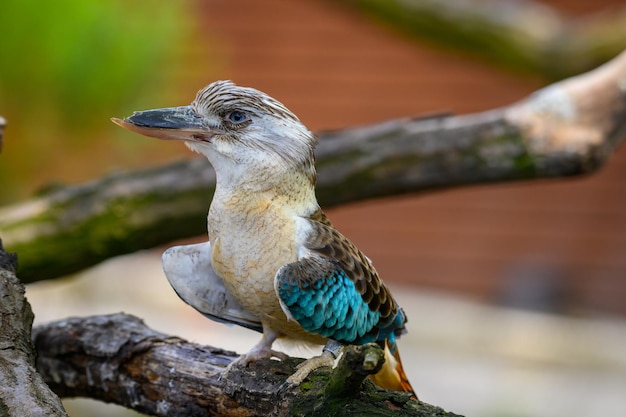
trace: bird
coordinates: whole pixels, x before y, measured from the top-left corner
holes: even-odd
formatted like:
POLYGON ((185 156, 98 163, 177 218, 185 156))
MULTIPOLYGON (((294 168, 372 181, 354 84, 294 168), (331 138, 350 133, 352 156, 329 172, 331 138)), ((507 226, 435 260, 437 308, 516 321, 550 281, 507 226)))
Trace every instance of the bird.
POLYGON ((237 85, 230 80, 214 81, 199 91, 190 105, 139 111, 124 119, 112 118, 113 122, 126 129, 153 138, 183 141, 189 149, 205 156, 216 171, 216 187, 207 217, 208 242, 178 246, 166 250, 162 257, 163 270, 170 284, 181 299, 207 317, 220 322, 239 325, 262 333, 261 340, 227 367, 242 366, 263 358, 285 359, 287 355, 271 348, 276 339, 285 338, 324 346, 321 354, 304 361, 286 381, 297 386, 315 369, 325 366, 331 367, 346 345, 378 344, 384 349, 385 359, 382 369, 370 377, 375 384, 388 389, 408 392, 417 398, 402 365, 397 344, 397 338, 406 332, 407 317, 381 279, 372 262, 347 238, 336 229, 318 204, 315 193, 316 175, 314 151, 317 139, 297 117, 279 101, 256 89, 237 85))

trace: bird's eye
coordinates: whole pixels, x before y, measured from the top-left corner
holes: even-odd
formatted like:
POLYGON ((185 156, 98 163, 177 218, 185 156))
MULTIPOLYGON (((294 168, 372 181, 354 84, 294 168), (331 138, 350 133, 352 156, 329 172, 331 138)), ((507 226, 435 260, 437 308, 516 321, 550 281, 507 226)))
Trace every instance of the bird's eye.
POLYGON ((248 120, 248 116, 244 113, 240 111, 232 111, 227 115, 227 119, 232 123, 235 124, 239 124, 247 121, 248 120))

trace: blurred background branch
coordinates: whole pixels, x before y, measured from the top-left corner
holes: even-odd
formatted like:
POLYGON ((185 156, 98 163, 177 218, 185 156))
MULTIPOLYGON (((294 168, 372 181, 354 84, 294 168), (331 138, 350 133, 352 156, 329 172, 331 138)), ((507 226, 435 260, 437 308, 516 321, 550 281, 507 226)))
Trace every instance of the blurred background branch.
MULTIPOLYGON (((626 131, 626 94, 622 87, 626 81, 626 51, 595 71, 546 87, 522 102, 503 108, 467 116, 434 116, 430 118, 388 121, 381 124, 322 134, 317 152, 319 175, 317 194, 322 205, 327 206, 376 197, 465 184, 572 175, 590 172, 603 165, 622 140, 626 131), (570 109, 566 115, 559 106, 570 109)), ((27 282, 63 276, 114 256, 201 234, 205 228, 205 218, 215 185, 215 175, 204 160, 191 160, 151 170, 119 174, 79 186, 61 187, 33 200, 0 209, 0 232, 10 248, 20 254, 20 278, 27 282)))
POLYGON ((357 7, 380 21, 385 22, 393 28, 420 39, 426 38, 434 42, 461 49, 487 58, 517 71, 540 74, 549 79, 559 79, 589 70, 616 55, 626 46, 626 5, 622 5, 611 12, 605 11, 574 19, 567 17, 556 9, 544 3, 530 0, 520 1, 505 1, 491 0, 483 1, 465 0, 457 1, 435 0, 343 0, 346 4, 357 7))

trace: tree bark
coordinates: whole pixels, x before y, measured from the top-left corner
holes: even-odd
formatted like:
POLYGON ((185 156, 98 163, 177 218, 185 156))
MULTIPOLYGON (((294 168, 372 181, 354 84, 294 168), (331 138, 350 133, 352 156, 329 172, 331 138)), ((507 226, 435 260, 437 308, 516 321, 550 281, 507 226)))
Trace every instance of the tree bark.
POLYGON ((204 416, 315 416, 319 415, 350 416, 374 415, 381 416, 455 416, 441 409, 410 398, 410 394, 380 389, 364 378, 377 367, 363 367, 364 358, 378 358, 378 368, 384 359, 376 344, 349 348, 332 372, 327 367, 317 371, 298 387, 284 386, 287 378, 302 359, 289 358, 283 361, 265 360, 257 361, 246 368, 234 367, 225 375, 223 370, 235 357, 235 353, 208 346, 202 346, 160 333, 146 327, 141 320, 129 315, 116 314, 83 318, 72 318, 40 326, 34 329, 33 336, 38 353, 37 368, 54 391, 61 396, 81 396, 118 404, 149 415, 175 417, 204 416), (363 388, 351 390, 344 387, 363 388))
POLYGON ((15 275, 16 255, 4 253, 0 241, 0 381, 0 415, 26 417, 68 417, 57 395, 64 397, 85 397, 117 404, 149 415, 175 417, 206 416, 313 416, 318 415, 351 416, 371 415, 386 416, 456 416, 439 408, 410 398, 410 394, 384 390, 364 379, 382 366, 383 354, 376 344, 348 348, 334 370, 319 369, 297 388, 285 385, 287 377, 293 373, 301 359, 291 358, 283 361, 261 360, 246 368, 234 368, 224 375, 224 368, 236 357, 235 353, 216 348, 189 343, 181 339, 160 333, 146 327, 140 319, 122 314, 68 319, 36 327, 33 331, 31 340, 32 311, 24 296, 24 287, 15 275))
POLYGON ((33 315, 30 306, 24 296, 24 289, 23 285, 14 274, 17 261, 16 255, 4 252, 0 240, 0 382, 0 415, 7 416, 33 417, 40 416, 67 416, 59 399, 49 388, 35 369, 35 357, 31 340, 31 330, 33 315))
MULTIPOLYGON (((469 184, 576 175, 592 172, 602 166, 624 138, 626 129, 626 51, 608 63, 591 72, 553 84, 512 105, 481 113, 459 116, 439 116, 394 120, 369 126, 320 133, 316 156, 318 171, 317 196, 323 207, 369 198, 469 184)), ((62 187, 32 200, 0 209, 0 230, 8 248, 21 254, 20 278, 25 282, 48 279, 74 272, 110 257, 205 233, 206 215, 215 186, 215 176, 205 159, 192 159, 150 170, 117 174, 82 185, 62 187)))
POLYGON ((547 78, 556 80, 586 71, 611 58, 626 46, 626 6, 575 19, 565 17, 556 10, 541 2, 528 0, 522 2, 511 0, 467 0, 462 2, 441 0, 420 1, 416 0, 344 0, 344 2, 415 37, 461 48, 507 66, 515 70, 541 74, 547 78))

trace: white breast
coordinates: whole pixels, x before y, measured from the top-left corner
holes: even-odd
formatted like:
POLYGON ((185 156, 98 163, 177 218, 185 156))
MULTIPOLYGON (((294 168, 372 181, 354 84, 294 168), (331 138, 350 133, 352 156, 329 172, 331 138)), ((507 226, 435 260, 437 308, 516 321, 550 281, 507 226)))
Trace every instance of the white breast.
POLYGON ((296 238, 296 218, 289 211, 270 201, 262 199, 251 200, 247 195, 233 196, 225 201, 213 202, 209 216, 209 233, 212 246, 212 264, 215 271, 222 279, 229 292, 247 309, 258 315, 283 315, 274 289, 274 277, 279 268, 285 264, 298 260, 298 246, 296 238))

